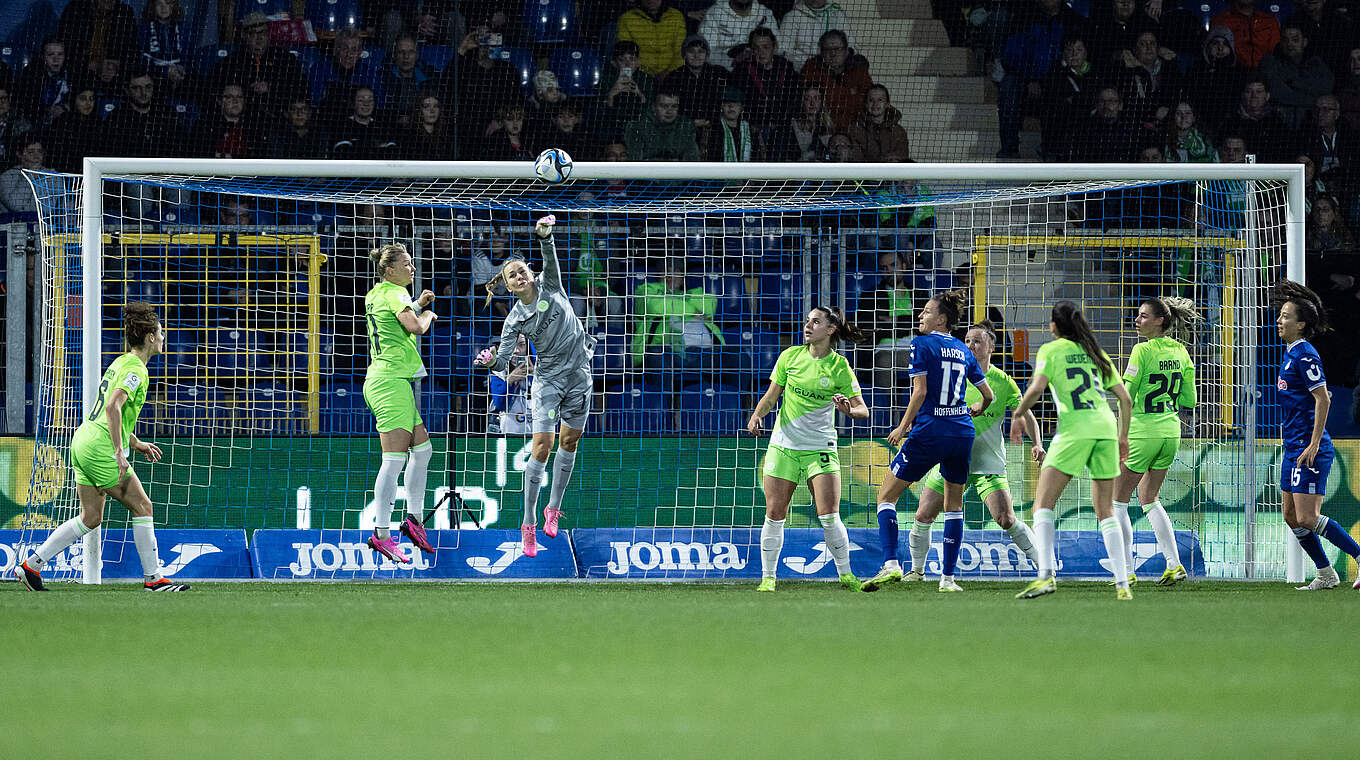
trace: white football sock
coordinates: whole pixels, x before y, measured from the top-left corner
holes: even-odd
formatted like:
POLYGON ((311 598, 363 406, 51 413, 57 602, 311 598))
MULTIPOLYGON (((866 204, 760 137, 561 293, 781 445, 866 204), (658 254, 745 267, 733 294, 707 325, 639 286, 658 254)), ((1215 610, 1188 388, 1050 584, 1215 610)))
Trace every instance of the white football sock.
POLYGON ((1155 532, 1159 549, 1165 558, 1167 568, 1171 569, 1181 565, 1178 549, 1175 541, 1174 528, 1163 506, 1159 500, 1145 506, 1145 513, 1155 532))
POLYGON ((1133 554, 1133 539, 1132 524, 1128 512, 1129 503, 1114 501, 1113 506, 1113 515, 1118 521, 1121 531, 1123 544, 1125 548, 1125 558, 1126 578, 1135 566, 1133 554))
POLYGON ((839 575, 846 575, 851 573, 849 556, 849 543, 848 533, 838 513, 832 513, 825 515, 819 515, 818 518, 824 530, 824 539, 827 549, 832 556, 839 575))
POLYGON ((375 480, 374 491, 375 513, 375 533, 380 540, 390 537, 390 523, 396 495, 398 480, 407 459, 407 453, 391 452, 384 452, 379 470, 375 480))
POLYGON ((783 545, 785 520, 772 520, 767 516, 764 521, 761 532, 761 561, 763 578, 774 578, 776 574, 777 564, 783 545))
POLYGON ((78 516, 65 522, 51 532, 48 538, 37 548, 28 560, 31 569, 38 571, 50 560, 77 540, 91 532, 90 528, 86 527, 78 516))
POLYGON ((1038 579, 1045 579, 1055 576, 1055 545, 1056 539, 1055 514, 1052 509, 1040 508, 1034 510, 1033 521, 1034 544, 1037 555, 1038 579))
POLYGON ((911 569, 924 573, 926 560, 930 549, 931 523, 924 523, 914 520, 913 525, 908 535, 909 551, 912 563, 911 569))
POLYGON ((1118 519, 1114 516, 1101 520, 1099 524, 1100 529, 1111 565, 1111 571, 1114 575, 1116 587, 1127 588, 1129 575, 1125 561, 1126 550, 1123 545, 1123 534, 1118 519))
POLYGON ((540 461, 530 456, 527 462, 524 475, 523 508, 522 526, 537 526, 537 503, 546 471, 546 462, 540 461))
POLYGON ((409 458, 405 470, 404 483, 406 491, 406 511, 418 522, 423 521, 424 515, 428 467, 434 451, 431 441, 427 441, 410 449, 409 458))
POLYGON ((1004 529, 1013 542, 1030 560, 1033 565, 1038 566, 1038 557, 1034 542, 1034 533, 1026 523, 1016 517, 1009 528, 1004 529))
POLYGON ((567 451, 558 447, 553 464, 554 474, 550 489, 550 497, 547 507, 560 510, 563 497, 572 475, 577 455, 577 451, 567 451))
POLYGON ((153 582, 161 578, 157 543, 154 531, 154 520, 152 516, 145 516, 131 518, 134 541, 141 564, 146 582, 153 582))

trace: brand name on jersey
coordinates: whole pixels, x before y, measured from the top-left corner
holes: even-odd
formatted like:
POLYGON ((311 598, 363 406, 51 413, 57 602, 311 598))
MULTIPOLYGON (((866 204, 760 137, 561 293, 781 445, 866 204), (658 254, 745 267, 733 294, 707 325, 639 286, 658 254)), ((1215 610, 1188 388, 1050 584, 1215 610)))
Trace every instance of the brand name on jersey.
POLYGON ((792 390, 793 393, 802 397, 822 402, 830 401, 831 394, 821 393, 815 391, 794 386, 792 390))
POLYGON ((561 309, 551 309, 543 313, 538 326, 530 335, 531 338, 536 344, 543 335, 555 322, 559 318, 561 309))

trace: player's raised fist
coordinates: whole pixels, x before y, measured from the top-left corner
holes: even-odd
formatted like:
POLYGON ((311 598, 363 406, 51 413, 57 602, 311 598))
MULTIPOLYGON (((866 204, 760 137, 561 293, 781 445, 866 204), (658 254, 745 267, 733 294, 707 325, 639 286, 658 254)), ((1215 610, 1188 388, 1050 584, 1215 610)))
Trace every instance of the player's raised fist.
POLYGON ((541 238, 545 238, 552 233, 553 227, 556 223, 555 215, 549 214, 537 220, 535 227, 535 233, 541 238))
POLYGON ((495 361, 495 356, 493 352, 490 348, 486 348, 478 353, 474 360, 474 364, 480 367, 489 367, 494 365, 495 361))

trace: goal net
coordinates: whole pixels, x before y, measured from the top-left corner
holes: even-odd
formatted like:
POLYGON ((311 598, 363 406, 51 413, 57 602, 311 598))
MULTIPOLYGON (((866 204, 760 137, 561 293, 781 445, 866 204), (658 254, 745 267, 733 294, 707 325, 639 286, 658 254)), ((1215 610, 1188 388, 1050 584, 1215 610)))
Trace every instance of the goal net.
MULTIPOLYGON (((27 519, 32 543, 79 510, 66 451, 104 369, 121 350, 120 307, 133 300, 153 303, 166 323, 166 353, 151 362, 152 385, 135 434, 165 451, 160 463, 133 460, 155 506, 157 529, 305 529, 343 546, 308 577, 340 577, 346 551, 362 577, 399 578, 414 572, 377 562, 355 537, 373 523, 372 487, 381 452, 361 390, 369 354, 362 297, 375 282, 368 251, 389 242, 403 242, 415 258, 415 291, 432 290, 439 319, 419 344, 427 374, 416 382, 418 405, 436 446, 425 501, 440 548, 456 547, 471 531, 518 530, 529 441, 522 422, 532 395, 533 346, 525 346, 521 372, 494 383, 471 363, 476 351, 497 342, 509 298, 497 293, 486 307, 484 285, 509 258, 523 258, 537 274, 545 264, 529 233, 538 215, 556 213, 559 266, 577 314, 595 340, 593 408, 564 505, 580 575, 719 579, 759 565, 762 457, 768 439, 747 436, 744 425, 782 349, 801 342, 803 319, 814 305, 840 305, 871 341, 844 347, 873 415, 864 423, 839 418, 843 519, 852 530, 873 528, 873 500, 892 453, 884 438, 907 407, 906 361, 916 313, 931 294, 956 287, 968 291, 972 319, 991 318, 1002 330, 994 362, 1025 386, 1057 299, 1082 303, 1104 346, 1121 367, 1137 338, 1130 321, 1141 299, 1162 294, 1193 297, 1203 318, 1188 346, 1198 368, 1200 406, 1184 417, 1183 444, 1160 497, 1178 528, 1194 535, 1209 577, 1284 577, 1287 533, 1278 515, 1278 413, 1272 382, 1281 352, 1269 312, 1268 288, 1284 275, 1301 280, 1301 209, 1289 191, 1296 167, 1214 166, 1192 175, 1175 166, 578 164, 573 180, 553 187, 534 180, 528 164, 328 162, 97 159, 84 176, 31 174, 42 210, 43 363, 37 398, 37 442, 27 519)), ((125 509, 107 508, 101 544, 78 546, 51 566, 56 577, 97 579, 99 566, 133 554, 125 509)), ((1013 548, 964 551, 961 570, 1013 579, 1030 570, 1013 548)), ((1076 479, 1058 506, 1060 531, 1095 531, 1088 481, 1076 479)), ((1037 472, 1025 448, 1010 446, 1008 476, 1021 518, 1028 519, 1037 472)), ((788 527, 818 528, 806 487, 798 488, 788 527)), ((805 557, 786 555, 781 576, 827 565, 812 538, 805 557)), ((996 528, 971 493, 965 508, 968 529, 996 528)), ((856 543, 855 562, 877 565, 876 551, 856 543)), ((1054 431, 1053 408, 1039 407, 1046 440, 1054 431)), ((1135 531, 1149 529, 1134 507, 1135 531)))

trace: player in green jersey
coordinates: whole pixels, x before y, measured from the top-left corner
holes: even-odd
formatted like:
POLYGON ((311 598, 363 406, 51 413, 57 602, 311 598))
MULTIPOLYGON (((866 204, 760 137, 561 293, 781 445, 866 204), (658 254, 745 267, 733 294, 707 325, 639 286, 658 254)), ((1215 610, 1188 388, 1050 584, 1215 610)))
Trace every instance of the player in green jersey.
MULTIPOLYGON (((1037 568, 1039 559, 1033 544, 1034 536, 1028 525, 1016 518, 1006 473, 1006 461, 1000 423, 1008 410, 1019 403, 1020 391, 1014 380, 1000 368, 990 363, 997 341, 996 328, 989 319, 968 327, 964 342, 977 360, 996 398, 982 413, 973 419, 976 435, 973 444, 968 481, 964 489, 974 488, 998 526, 1005 531, 1037 568)), ((925 562, 930 548, 931 526, 944 507, 945 481, 937 466, 923 480, 913 526, 907 538, 913 566, 903 577, 903 581, 924 580, 925 562)), ((1031 453, 1035 462, 1042 463, 1046 454, 1037 420, 1031 410, 1021 418, 1026 433, 1032 442, 1031 453)), ((965 389, 965 403, 973 404, 981 400, 981 393, 969 384, 965 389)), ((962 502, 955 511, 945 511, 945 519, 963 519, 962 502)))
POLYGON ((405 563, 412 562, 391 535, 390 526, 399 476, 404 468, 407 512, 399 529, 423 553, 434 552, 423 527, 425 484, 433 446, 416 404, 413 381, 427 375, 419 354, 417 336, 426 333, 438 316, 426 308, 434 301, 434 293, 425 289, 414 303, 408 290, 416 275, 412 258, 403 244, 393 243, 371 250, 370 255, 379 281, 365 296, 365 314, 370 347, 370 362, 363 388, 365 401, 374 415, 383 455, 373 488, 376 509, 374 534, 367 540, 371 549, 395 561, 405 563))
POLYGON ((777 564, 782 549, 784 525, 791 499, 799 483, 805 483, 813 497, 828 552, 832 555, 841 584, 857 592, 861 585, 850 569, 848 533, 839 516, 841 485, 834 414, 837 410, 855 419, 867 419, 870 413, 862 398, 860 386, 846 359, 833 349, 833 342, 862 342, 863 334, 852 324, 848 323, 840 309, 819 307, 810 310, 803 325, 804 344, 783 350, 770 376, 771 383, 748 420, 747 431, 754 436, 762 435, 762 418, 779 404, 779 410, 764 461, 763 488, 767 510, 761 533, 762 578, 757 591, 774 591, 777 564))
MULTIPOLYGON (((1088 469, 1091 477, 1094 508, 1116 580, 1117 598, 1124 601, 1133 598, 1128 586, 1122 530, 1113 515, 1112 492, 1120 461, 1126 458, 1132 399, 1077 303, 1063 300, 1053 306, 1049 328, 1055 339, 1040 349, 1031 383, 1013 414, 1021 418, 1039 401, 1045 389, 1050 389, 1058 409, 1058 428, 1041 470, 1035 496, 1033 517, 1036 549, 1039 556, 1038 578, 1016 596, 1020 598, 1033 598, 1055 592, 1055 505, 1069 481, 1088 469), (1119 401, 1118 420, 1111 411, 1106 398, 1107 387, 1119 401)), ((1021 427, 1011 426, 1011 442, 1021 443, 1021 427)))
POLYGON ((44 565, 60 552, 101 525, 106 496, 113 497, 131 512, 134 543, 143 569, 145 589, 153 591, 186 591, 190 585, 167 580, 161 572, 154 529, 153 506, 127 456, 133 450, 154 463, 161 459, 161 450, 153 443, 142 441, 132 432, 146 398, 150 378, 146 362, 163 352, 164 334, 159 318, 150 304, 133 301, 123 308, 124 337, 129 350, 113 361, 102 377, 94 407, 73 435, 70 453, 82 513, 57 527, 34 553, 15 567, 15 574, 28 590, 45 591, 40 574, 44 565))
POLYGON ((1192 300, 1179 297, 1147 298, 1140 306, 1134 320, 1135 330, 1144 340, 1133 347, 1123 377, 1133 400, 1133 413, 1129 431, 1130 449, 1115 485, 1113 503, 1115 517, 1119 520, 1127 549, 1126 561, 1130 583, 1135 583, 1132 523, 1128 514, 1129 501, 1136 486, 1141 507, 1155 533, 1159 549, 1167 565, 1158 583, 1170 586, 1188 576, 1179 558, 1172 524, 1157 496, 1179 448, 1181 428, 1179 409, 1193 409, 1197 402, 1194 365, 1182 341, 1188 336, 1190 324, 1198 319, 1192 300))

